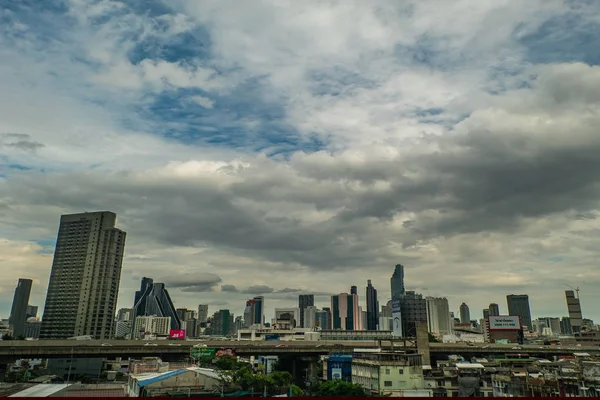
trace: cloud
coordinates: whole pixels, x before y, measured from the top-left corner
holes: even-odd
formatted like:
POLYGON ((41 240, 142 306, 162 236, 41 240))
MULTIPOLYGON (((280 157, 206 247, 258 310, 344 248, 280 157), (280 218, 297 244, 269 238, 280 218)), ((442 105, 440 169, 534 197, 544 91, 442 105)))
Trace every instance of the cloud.
POLYGON ((224 292, 230 292, 234 293, 238 292, 238 289, 233 285, 221 285, 221 291, 224 292))
POLYGON ((219 285, 222 280, 218 275, 209 273, 193 274, 185 274, 179 273, 175 276, 165 277, 161 279, 167 286, 167 288, 175 288, 180 289, 184 292, 209 292, 214 291, 215 287, 219 285))
MULTIPOLYGON (((350 285, 364 286, 371 278, 383 303, 389 296, 389 277, 395 264, 406 264, 406 285, 427 294, 448 296, 453 308, 465 301, 475 310, 493 302, 504 304, 504 295, 517 290, 530 294, 534 315, 565 315, 564 282, 581 287, 583 303, 595 304, 600 276, 596 270, 600 176, 598 172, 600 67, 589 33, 600 32, 595 3, 540 1, 493 3, 470 1, 446 3, 375 1, 240 4, 231 2, 139 2, 69 0, 59 9, 49 3, 35 9, 14 1, 3 10, 0 43, 0 70, 0 115, 0 227, 8 256, 0 261, 0 269, 16 272, 0 279, 0 287, 9 298, 19 271, 30 271, 43 292, 51 264, 46 243, 54 241, 60 213, 112 209, 128 234, 119 304, 127 307, 142 275, 164 279, 177 306, 220 305, 240 314, 249 295, 265 294, 268 307, 295 305, 298 293, 314 292, 321 307, 330 293, 347 292, 350 285)), ((44 302, 40 291, 34 301, 44 302)))

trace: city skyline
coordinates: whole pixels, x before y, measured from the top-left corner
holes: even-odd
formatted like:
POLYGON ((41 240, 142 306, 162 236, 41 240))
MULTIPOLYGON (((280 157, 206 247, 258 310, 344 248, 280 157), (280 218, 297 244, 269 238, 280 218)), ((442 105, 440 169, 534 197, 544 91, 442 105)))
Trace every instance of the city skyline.
POLYGON ((293 307, 300 293, 315 293, 315 305, 326 306, 328 296, 356 286, 363 305, 365 284, 370 278, 382 305, 390 296, 390 268, 399 263, 405 266, 406 288, 428 296, 447 297, 453 312, 465 301, 474 316, 493 302, 505 313, 508 293, 528 294, 532 316, 566 316, 565 285, 580 288, 583 315, 599 321, 600 278, 595 238, 600 218, 599 114, 600 64, 597 48, 599 3, 586 1, 441 2, 434 7, 420 1, 337 2, 251 2, 232 7, 228 2, 160 1, 129 2, 116 0, 89 7, 82 1, 44 2, 32 9, 27 2, 7 2, 0 37, 0 87, 0 192, 2 216, 0 223, 0 313, 8 318, 15 285, 19 278, 33 279, 30 303, 43 307, 60 215, 106 209, 119 215, 119 225, 128 235, 117 307, 128 306, 144 275, 166 285, 176 306, 192 308, 203 302, 241 315, 246 299, 264 295, 267 316, 277 307, 293 307))

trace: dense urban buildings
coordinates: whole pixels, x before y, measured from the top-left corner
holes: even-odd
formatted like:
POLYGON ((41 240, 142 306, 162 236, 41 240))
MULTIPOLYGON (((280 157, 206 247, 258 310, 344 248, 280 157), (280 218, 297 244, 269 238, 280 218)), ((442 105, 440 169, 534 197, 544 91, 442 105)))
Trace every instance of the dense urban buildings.
POLYGON ((12 333, 14 337, 24 336, 25 330, 25 325, 27 321, 28 315, 27 316, 29 299, 33 281, 30 279, 19 279, 14 294, 9 320, 9 324, 12 328, 12 333))
POLYGON ((523 328, 531 331, 533 328, 528 295, 516 295, 512 294, 507 296, 508 315, 513 316, 519 316, 522 324, 523 328))
POLYGON ((582 312, 580 302, 578 296, 575 296, 575 292, 572 290, 566 290, 565 293, 570 322, 571 329, 573 333, 578 333, 581 331, 582 323, 582 312))
POLYGON ((113 337, 114 322, 126 234, 121 230, 116 228, 116 214, 108 211, 65 215, 61 217, 42 321, 40 338, 49 339, 67 338, 72 336, 89 335, 100 340, 113 337))
POLYGON ((154 283, 152 279, 144 277, 141 283, 141 289, 135 293, 135 303, 133 309, 133 313, 135 318, 142 316, 146 316, 169 317, 171 329, 176 330, 181 330, 181 320, 168 292, 163 283, 154 283))
POLYGON ((304 321, 304 311, 306 307, 314 306, 314 295, 312 294, 300 294, 299 297, 299 302, 298 306, 300 311, 300 316, 299 325, 302 327, 306 327, 304 321))
POLYGON ((397 264, 395 268, 394 272, 390 280, 391 288, 391 295, 392 299, 394 299, 404 295, 405 291, 404 280, 404 266, 397 264))
POLYGON ((371 280, 368 280, 366 291, 367 310, 366 325, 366 330, 377 330, 379 323, 379 304, 377 295, 377 291, 372 285, 371 280))

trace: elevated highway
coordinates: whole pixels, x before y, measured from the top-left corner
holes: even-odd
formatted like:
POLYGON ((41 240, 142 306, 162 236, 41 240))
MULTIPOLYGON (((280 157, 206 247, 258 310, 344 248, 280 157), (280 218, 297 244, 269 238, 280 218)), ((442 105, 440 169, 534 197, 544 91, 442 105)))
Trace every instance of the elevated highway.
MULTIPOLYGON (((0 341, 0 363, 12 362, 20 358, 59 358, 72 357, 135 358, 155 356, 171 360, 184 358, 190 354, 190 348, 196 345, 214 348, 229 348, 235 350, 236 354, 244 356, 257 355, 294 355, 305 356, 324 355, 334 352, 351 352, 357 349, 373 349, 380 348, 384 351, 397 350, 415 351, 414 347, 405 348, 398 343, 369 341, 315 341, 311 342, 299 341, 173 341, 166 340, 146 341, 134 341, 116 340, 108 341, 86 340, 40 340, 38 341, 0 341)), ((571 355, 575 353, 588 353, 592 355, 600 355, 600 347, 557 346, 477 344, 473 345, 430 343, 430 352, 433 359, 442 359, 451 354, 461 355, 465 358, 514 353, 525 354, 535 357, 551 357, 557 355, 571 355)))

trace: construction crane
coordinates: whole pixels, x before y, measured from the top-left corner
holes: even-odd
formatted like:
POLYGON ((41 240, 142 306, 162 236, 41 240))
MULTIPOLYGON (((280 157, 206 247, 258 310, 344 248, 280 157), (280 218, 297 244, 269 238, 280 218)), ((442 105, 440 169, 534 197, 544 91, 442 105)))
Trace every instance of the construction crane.
POLYGON ((573 288, 573 287, 569 285, 564 285, 572 289, 576 292, 576 298, 579 299, 579 292, 580 288, 579 287, 575 288, 573 288))

